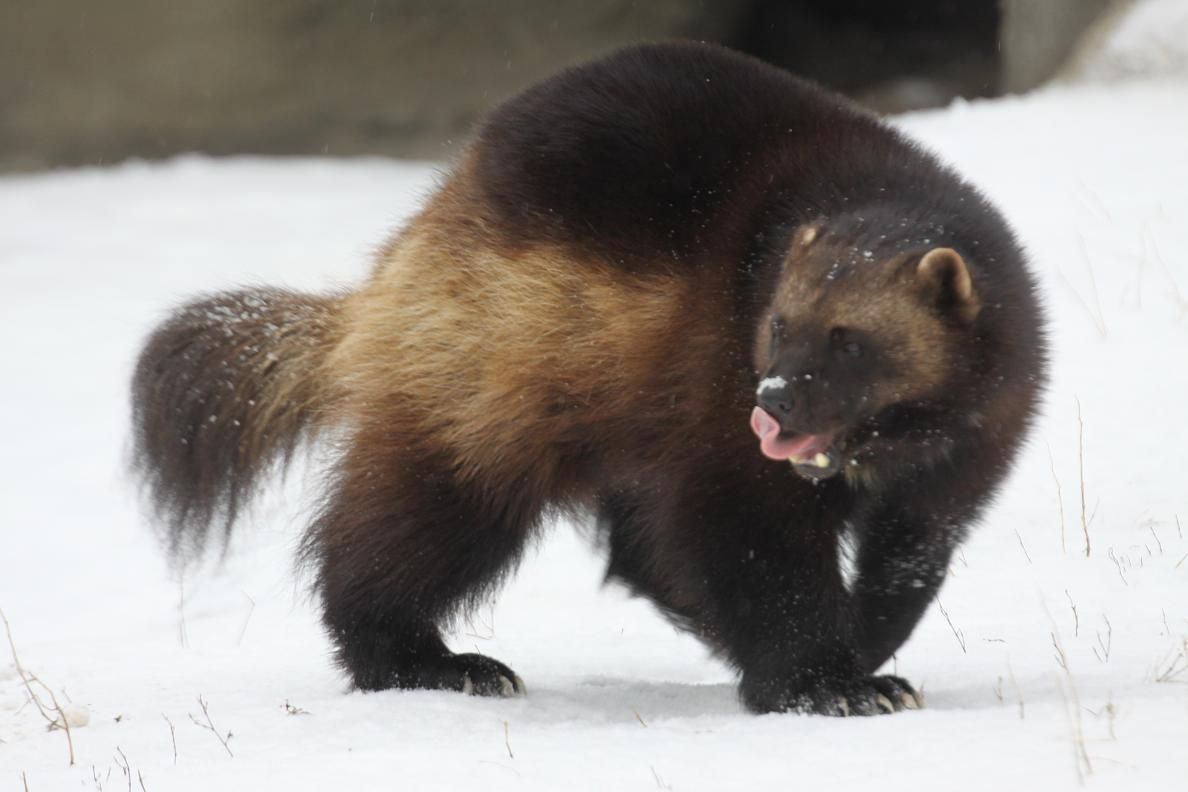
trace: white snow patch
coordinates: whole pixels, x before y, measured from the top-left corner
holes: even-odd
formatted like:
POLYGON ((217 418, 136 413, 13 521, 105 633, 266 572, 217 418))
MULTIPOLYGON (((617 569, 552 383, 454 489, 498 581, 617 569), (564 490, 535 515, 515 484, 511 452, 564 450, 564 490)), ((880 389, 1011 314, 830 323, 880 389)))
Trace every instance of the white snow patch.
POLYGON ((787 386, 787 382, 782 376, 773 376, 764 378, 759 382, 756 393, 760 395, 764 393, 768 390, 774 390, 781 389, 787 386))

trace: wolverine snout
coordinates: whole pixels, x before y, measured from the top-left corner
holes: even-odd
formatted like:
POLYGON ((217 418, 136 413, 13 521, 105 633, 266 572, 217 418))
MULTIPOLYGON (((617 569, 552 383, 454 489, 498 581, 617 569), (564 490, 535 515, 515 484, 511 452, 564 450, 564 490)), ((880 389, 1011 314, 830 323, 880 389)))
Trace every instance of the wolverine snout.
POLYGON ((810 407, 810 402, 820 401, 810 398, 809 390, 821 382, 818 375, 799 367, 794 371, 784 370, 780 367, 772 366, 756 388, 756 405, 778 420, 785 430, 804 431, 816 428, 810 425, 821 423, 810 407))
POLYGON ((768 413, 782 422, 793 411, 795 404, 790 386, 783 377, 775 376, 763 378, 757 391, 757 405, 768 413))

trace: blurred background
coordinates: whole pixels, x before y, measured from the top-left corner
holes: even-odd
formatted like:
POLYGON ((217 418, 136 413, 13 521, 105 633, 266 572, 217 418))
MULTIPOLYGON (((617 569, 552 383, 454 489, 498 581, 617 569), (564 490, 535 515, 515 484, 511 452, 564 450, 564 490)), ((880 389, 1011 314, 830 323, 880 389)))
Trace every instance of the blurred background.
POLYGON ((529 83, 561 67, 633 41, 684 38, 720 42, 818 80, 883 113, 945 105, 955 97, 980 97, 1027 90, 1057 76, 1098 27, 1128 0, 514 0, 123 0, 103 2, 0 2, 0 172, 166 157, 177 153, 375 155, 431 159, 448 159, 486 109, 529 83))

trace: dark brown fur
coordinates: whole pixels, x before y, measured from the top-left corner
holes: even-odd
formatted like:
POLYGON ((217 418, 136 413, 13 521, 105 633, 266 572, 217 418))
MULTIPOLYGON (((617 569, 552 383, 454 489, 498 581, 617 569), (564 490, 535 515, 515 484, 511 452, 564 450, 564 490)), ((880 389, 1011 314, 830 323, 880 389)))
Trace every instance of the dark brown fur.
POLYGON ((548 512, 595 510, 610 551, 609 571, 698 635, 741 671, 743 700, 756 711, 878 712, 914 703, 906 681, 872 674, 906 638, 943 579, 950 554, 1006 472, 1032 413, 1043 376, 1043 338, 1033 284, 1008 227, 976 191, 896 133, 832 95, 756 61, 705 45, 635 47, 556 76, 501 106, 422 212, 388 244, 369 280, 352 294, 324 299, 271 291, 223 295, 181 310, 153 336, 141 359, 134 387, 137 458, 177 546, 198 545, 211 521, 231 521, 263 471, 310 431, 333 425, 347 437, 327 498, 303 543, 339 659, 359 688, 426 687, 509 694, 522 684, 509 668, 486 657, 450 653, 439 628, 505 577, 548 512), (786 431, 837 433, 841 474, 814 479, 760 455, 748 426, 759 376, 783 370, 810 373, 787 394, 786 431), (857 579, 847 589, 838 570, 837 539, 848 529, 858 541, 857 579))

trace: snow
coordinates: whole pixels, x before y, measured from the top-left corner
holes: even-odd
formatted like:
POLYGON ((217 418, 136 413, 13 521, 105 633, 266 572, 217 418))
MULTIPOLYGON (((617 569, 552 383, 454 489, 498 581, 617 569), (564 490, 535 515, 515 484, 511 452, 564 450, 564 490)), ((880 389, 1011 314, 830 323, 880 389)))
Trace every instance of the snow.
POLYGON ((761 379, 755 392, 760 395, 768 390, 779 389, 786 387, 787 382, 782 376, 774 376, 761 379))
POLYGON ((1183 484, 1188 462, 1188 257, 1188 81, 1159 70, 1153 76, 1062 84, 1026 96, 954 106, 897 120, 987 190, 1014 222, 1040 274, 1052 320, 1053 378, 1042 419, 1002 495, 957 560, 939 601, 895 661, 898 672, 924 688, 927 710, 869 719, 750 715, 740 711, 730 672, 637 600, 601 583, 602 561, 577 529, 558 525, 498 600, 456 631, 453 644, 507 661, 527 681, 529 696, 501 701, 427 692, 350 693, 328 659, 329 646, 292 567, 292 550, 319 471, 316 458, 270 489, 224 561, 178 579, 170 575, 126 475, 129 369, 144 335, 169 308, 203 290, 265 283, 305 289, 342 288, 364 276, 368 255, 434 184, 432 166, 376 160, 180 160, 0 178, 0 347, 4 355, 0 403, 0 601, 22 663, 90 724, 71 730, 77 764, 68 767, 65 734, 47 729, 0 644, 0 785, 15 789, 23 772, 31 792, 84 788, 167 790, 256 789, 849 789, 877 785, 881 790, 1176 789, 1188 778, 1188 499, 1183 484))

